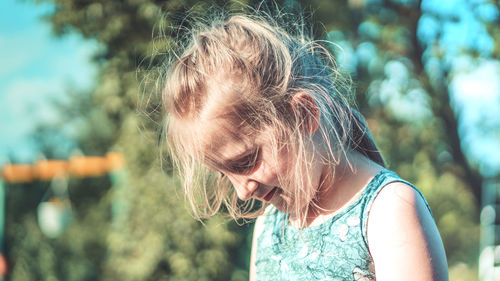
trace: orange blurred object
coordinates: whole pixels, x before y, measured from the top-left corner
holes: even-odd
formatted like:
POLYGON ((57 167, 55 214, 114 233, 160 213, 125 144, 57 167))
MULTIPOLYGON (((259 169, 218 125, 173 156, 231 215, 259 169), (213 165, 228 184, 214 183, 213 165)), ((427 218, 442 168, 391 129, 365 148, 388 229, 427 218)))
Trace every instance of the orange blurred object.
POLYGON ((60 177, 66 175, 68 171, 68 162, 61 160, 43 160, 37 162, 34 166, 34 172, 36 173, 36 177, 40 180, 50 180, 55 177, 60 177))
POLYGON ((118 153, 114 152, 110 152, 106 154, 106 165, 107 171, 110 171, 122 169, 125 165, 125 161, 122 155, 118 153))
POLYGON ((107 171, 106 166, 106 162, 104 157, 90 156, 76 156, 70 158, 69 163, 69 173, 77 177, 83 177, 100 176, 106 174, 107 171))
POLYGON ((0 276, 4 277, 5 276, 6 276, 8 270, 8 266, 5 258, 3 254, 1 252, 0 254, 0 276))
POLYGON ((4 178, 6 182, 13 183, 32 182, 35 178, 35 177, 32 165, 24 164, 8 164, 3 167, 2 172, 3 178, 4 178))
POLYGON ((122 169, 125 165, 125 160, 121 154, 114 152, 108 152, 105 157, 91 156, 75 156, 70 158, 69 161, 57 160, 48 160, 38 161, 35 165, 23 164, 9 164, 4 166, 1 172, 1 175, 6 182, 13 183, 31 182, 35 180, 50 180, 56 177, 69 175, 79 177, 92 177, 104 175, 111 171, 122 169))

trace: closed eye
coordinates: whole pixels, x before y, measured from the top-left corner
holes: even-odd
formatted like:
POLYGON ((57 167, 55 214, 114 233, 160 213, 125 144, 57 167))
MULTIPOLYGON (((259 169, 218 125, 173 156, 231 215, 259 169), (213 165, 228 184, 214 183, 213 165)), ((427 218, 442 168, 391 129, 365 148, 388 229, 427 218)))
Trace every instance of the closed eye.
POLYGON ((250 173, 257 165, 260 159, 259 158, 260 153, 259 149, 256 150, 246 155, 235 161, 229 165, 228 170, 235 173, 242 174, 250 173))

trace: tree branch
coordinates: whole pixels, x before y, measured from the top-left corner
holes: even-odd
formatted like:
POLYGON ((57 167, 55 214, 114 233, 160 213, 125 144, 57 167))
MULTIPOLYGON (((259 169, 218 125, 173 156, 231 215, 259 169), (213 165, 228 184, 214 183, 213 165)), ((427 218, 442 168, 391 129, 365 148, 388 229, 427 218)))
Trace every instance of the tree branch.
POLYGON ((461 146, 460 137, 458 133, 458 121, 452 108, 450 102, 450 92, 448 86, 443 82, 448 80, 448 71, 443 71, 444 74, 442 79, 438 79, 437 84, 433 86, 430 82, 430 78, 425 70, 422 59, 424 50, 419 42, 417 34, 418 22, 422 14, 420 7, 421 1, 418 0, 417 13, 413 13, 413 18, 409 19, 411 34, 412 34, 413 52, 409 54, 415 68, 415 71, 431 99, 432 103, 431 107, 433 114, 443 122, 444 128, 444 137, 447 141, 450 147, 452 156, 455 163, 462 168, 462 171, 458 170, 451 171, 466 183, 469 189, 475 197, 477 205, 480 206, 481 200, 481 194, 482 178, 478 172, 471 167, 467 161, 461 146))

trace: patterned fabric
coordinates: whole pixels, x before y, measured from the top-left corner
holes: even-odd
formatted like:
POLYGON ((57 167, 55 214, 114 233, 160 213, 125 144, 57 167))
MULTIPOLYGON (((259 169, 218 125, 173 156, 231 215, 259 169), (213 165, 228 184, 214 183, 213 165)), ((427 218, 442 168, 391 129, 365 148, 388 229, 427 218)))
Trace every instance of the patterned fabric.
POLYGON ((264 222, 264 230, 258 239, 256 264, 257 280, 296 280, 307 281, 311 280, 360 281, 370 281, 375 280, 373 261, 368 250, 367 234, 366 230, 368 214, 372 203, 379 191, 387 184, 393 182, 403 182, 411 186, 421 194, 414 186, 399 178, 394 172, 387 170, 381 170, 370 182, 357 200, 324 223, 299 230, 288 225, 288 215, 279 211, 272 207, 264 222))

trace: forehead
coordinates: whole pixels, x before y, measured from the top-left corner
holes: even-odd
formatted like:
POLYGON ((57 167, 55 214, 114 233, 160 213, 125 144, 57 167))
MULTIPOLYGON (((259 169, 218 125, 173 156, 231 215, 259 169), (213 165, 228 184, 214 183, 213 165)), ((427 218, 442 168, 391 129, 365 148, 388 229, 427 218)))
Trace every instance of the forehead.
POLYGON ((227 75, 223 73, 218 74, 207 81, 206 93, 207 97, 206 102, 199 115, 193 123, 194 129, 202 134, 201 139, 202 140, 201 147, 207 151, 219 150, 225 146, 232 146, 243 142, 247 142, 247 136, 252 134, 251 129, 245 125, 244 120, 238 120, 236 109, 242 102, 242 97, 244 94, 241 87, 236 83, 237 77, 227 75))
POLYGON ((207 124, 199 126, 200 133, 205 133, 200 148, 207 153, 215 153, 225 155, 229 155, 233 152, 236 153, 246 149, 253 145, 255 133, 247 126, 237 122, 233 122, 227 118, 218 118, 207 124))
POLYGON ((230 158, 247 150, 255 143, 255 138, 256 132, 242 119, 240 110, 245 106, 244 98, 251 94, 243 81, 236 75, 228 75, 222 72, 207 79, 206 87, 203 94, 207 97, 199 113, 194 117, 187 120, 178 120, 176 128, 181 131, 176 133, 182 135, 180 141, 185 142, 182 146, 189 146, 190 153, 194 153, 196 158, 214 157, 217 158, 230 158))
POLYGON ((236 159, 251 149, 255 147, 255 139, 250 131, 243 126, 236 126, 234 123, 222 118, 201 120, 181 125, 183 129, 181 138, 177 141, 183 142, 180 145, 187 149, 184 151, 191 155, 197 160, 210 166, 217 167, 222 165, 228 161, 236 159))

